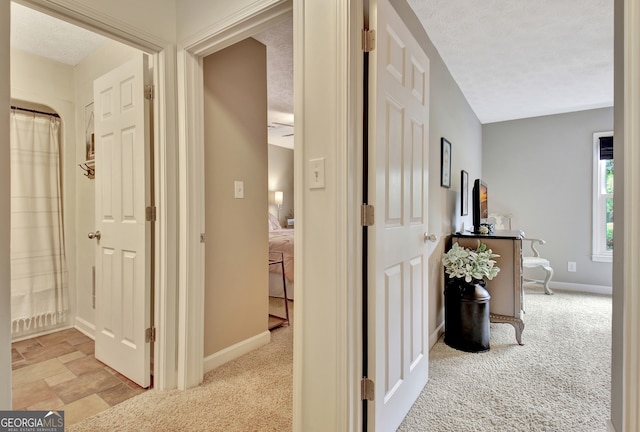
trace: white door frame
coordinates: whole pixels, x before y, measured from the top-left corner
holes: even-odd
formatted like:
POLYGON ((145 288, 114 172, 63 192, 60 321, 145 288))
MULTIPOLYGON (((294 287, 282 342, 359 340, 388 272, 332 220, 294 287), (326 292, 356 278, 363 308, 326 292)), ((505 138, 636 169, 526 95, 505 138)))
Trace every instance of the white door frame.
POLYGON ((158 213, 155 228, 156 247, 154 253, 155 265, 154 284, 155 298, 155 324, 157 331, 157 338, 154 347, 154 387, 158 389, 176 388, 176 336, 175 325, 177 321, 175 306, 177 299, 175 287, 177 280, 177 215, 175 211, 177 207, 177 179, 178 165, 173 143, 176 141, 176 97, 173 87, 176 80, 174 71, 176 67, 175 47, 169 42, 151 36, 147 33, 126 26, 110 17, 90 8, 79 9, 77 2, 66 0, 59 0, 54 4, 46 0, 21 0, 19 3, 62 20, 78 25, 138 49, 152 56, 156 94, 154 102, 154 158, 152 162, 156 173, 154 186, 155 201, 158 213))
POLYGON ((180 141, 179 157, 186 167, 180 174, 180 218, 183 222, 180 227, 180 261, 179 268, 184 269, 180 274, 179 282, 178 365, 178 388, 183 389, 195 386, 202 382, 204 366, 204 277, 205 267, 204 246, 199 237, 205 231, 204 116, 204 105, 203 101, 204 81, 202 62, 204 57, 225 48, 275 24, 285 18, 292 8, 291 0, 271 0, 252 5, 218 24, 182 42, 178 55, 178 98, 180 141))
MULTIPOLYGON (((617 80, 615 86, 623 91, 616 90, 616 96, 622 96, 620 100, 616 100, 616 105, 623 103, 623 119, 616 118, 616 137, 621 136, 623 143, 623 184, 622 199, 624 203, 622 224, 623 232, 617 239, 624 238, 621 257, 618 257, 619 249, 614 250, 614 270, 623 268, 622 287, 614 286, 614 295, 622 295, 624 304, 622 326, 622 330, 614 328, 614 336, 622 331, 623 365, 622 377, 623 395, 613 394, 613 402, 622 400, 623 423, 620 432, 636 430, 640 427, 640 330, 640 295, 637 290, 640 283, 640 269, 637 264, 640 259, 640 232, 636 223, 640 205, 638 198, 640 190, 640 122, 640 87, 637 83, 640 75, 640 7, 636 1, 625 0, 617 2, 617 6, 623 6, 623 10, 617 9, 616 13, 623 12, 624 31, 621 49, 623 60, 616 63, 616 67, 623 67, 623 73, 616 72, 616 78, 625 77, 617 80), (622 130, 617 129, 622 125, 622 130)), ((620 281, 619 275, 614 275, 614 281, 620 281)), ((616 114, 620 112, 617 105, 616 114)))
POLYGON ((271 0, 253 4, 220 23, 182 42, 179 52, 178 78, 180 138, 180 159, 186 164, 180 179, 181 188, 180 215, 181 224, 180 285, 179 369, 178 388, 188 388, 201 382, 203 375, 203 349, 204 249, 199 236, 204 232, 204 138, 202 58, 275 24, 294 7, 294 58, 296 149, 294 154, 295 176, 296 227, 296 278, 304 287, 296 296, 294 343, 294 430, 360 430, 359 379, 361 375, 360 295, 359 291, 361 252, 356 246, 360 239, 359 214, 360 180, 356 171, 361 172, 360 162, 362 111, 362 55, 360 48, 363 2, 344 0, 271 0), (304 256, 307 236, 315 230, 306 227, 316 219, 320 221, 315 226, 325 226, 328 219, 334 228, 328 242, 332 244, 330 268, 319 278, 310 277, 304 256), (305 189, 306 160, 319 153, 327 156, 327 168, 335 173, 329 181, 327 201, 311 198, 312 193, 305 189), (327 347, 312 338, 304 339, 307 332, 322 331, 322 321, 310 316, 317 312, 314 307, 307 307, 306 297, 318 291, 314 285, 320 285, 323 302, 329 304, 335 321, 335 333, 330 335, 331 346, 327 347), (318 67, 318 58, 311 58, 316 51, 329 60, 318 67), (325 86, 329 75, 332 83, 325 86), (312 117, 311 111, 321 114, 312 117))

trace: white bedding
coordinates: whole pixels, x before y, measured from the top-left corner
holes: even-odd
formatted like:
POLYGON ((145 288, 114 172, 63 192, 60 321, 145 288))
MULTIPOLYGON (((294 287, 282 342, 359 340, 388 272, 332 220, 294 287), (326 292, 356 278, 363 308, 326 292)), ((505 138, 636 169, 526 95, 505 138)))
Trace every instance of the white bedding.
MULTIPOLYGON (((269 231, 269 259, 283 257, 284 261, 285 276, 287 284, 287 297, 293 300, 294 274, 294 229, 277 229, 269 231)), ((269 276, 269 290, 270 296, 283 297, 283 284, 281 274, 281 264, 269 265, 270 278, 269 276)))
MULTIPOLYGON (((269 296, 271 297, 284 298, 284 293, 282 279, 280 273, 275 273, 269 272, 269 296)), ((286 288, 287 286, 287 297, 290 301, 294 299, 294 291, 295 283, 287 281, 286 288)))

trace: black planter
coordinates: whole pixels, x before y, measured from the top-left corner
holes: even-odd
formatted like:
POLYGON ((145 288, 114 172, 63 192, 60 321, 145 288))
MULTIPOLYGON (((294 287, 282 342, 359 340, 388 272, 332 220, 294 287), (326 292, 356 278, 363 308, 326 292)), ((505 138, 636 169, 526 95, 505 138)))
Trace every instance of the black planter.
POLYGON ((484 352, 490 350, 490 328, 489 317, 490 295, 484 287, 484 281, 475 281, 468 283, 459 278, 450 278, 445 285, 445 343, 450 347, 467 352, 484 352))

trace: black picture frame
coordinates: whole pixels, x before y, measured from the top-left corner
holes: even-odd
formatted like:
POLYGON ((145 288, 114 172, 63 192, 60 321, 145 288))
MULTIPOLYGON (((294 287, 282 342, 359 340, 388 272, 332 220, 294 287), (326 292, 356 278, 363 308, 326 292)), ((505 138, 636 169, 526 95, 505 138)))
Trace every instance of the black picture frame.
POLYGON ((446 138, 442 137, 441 140, 441 187, 450 188, 451 186, 451 144, 446 138))
POLYGON ((461 170, 461 216, 465 216, 468 215, 468 174, 465 170, 461 170))

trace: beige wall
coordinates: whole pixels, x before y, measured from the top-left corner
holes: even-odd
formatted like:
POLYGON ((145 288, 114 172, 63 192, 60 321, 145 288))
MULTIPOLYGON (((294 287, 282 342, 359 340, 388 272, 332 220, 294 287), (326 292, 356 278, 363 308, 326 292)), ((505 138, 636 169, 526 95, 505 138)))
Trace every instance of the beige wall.
POLYGON ((167 42, 172 42, 176 40, 176 31, 177 25, 176 20, 177 0, 111 0, 107 1, 101 0, 59 0, 54 3, 59 3, 73 11, 81 13, 87 16, 96 18, 98 22, 103 22, 108 24, 115 23, 122 27, 130 27, 140 33, 144 33, 148 39, 159 38, 167 42))
POLYGON ((288 215, 293 214, 294 208, 294 183, 293 150, 270 144, 268 147, 268 179, 269 201, 269 212, 274 215, 278 216, 278 210, 274 202, 274 191, 283 191, 283 203, 280 209, 279 218, 281 226, 285 227, 288 215))
POLYGON ((282 3, 283 0, 218 0, 214 1, 208 0, 180 0, 177 10, 177 32, 178 40, 182 41, 195 35, 212 26, 218 26, 228 21, 231 16, 237 15, 251 9, 255 9, 258 3, 261 7, 269 4, 282 3))
POLYGON ((204 353, 205 357, 257 335, 267 330, 268 308, 268 245, 267 222, 268 203, 267 176, 267 140, 266 47, 251 38, 204 58, 205 171, 205 207, 205 230, 206 234, 205 255, 205 336, 204 353), (244 181, 244 199, 234 198, 234 181, 244 181))
MULTIPOLYGON (((93 273, 95 242, 88 239, 87 233, 95 230, 95 200, 94 181, 87 178, 79 168, 75 165, 74 172, 76 179, 76 241, 77 261, 76 272, 77 294, 75 299, 77 307, 75 325, 83 330, 92 334, 94 326, 93 289, 93 273)), ((74 157, 76 165, 81 163, 85 161, 85 107, 93 101, 93 81, 99 77, 129 60, 139 53, 139 51, 114 41, 108 41, 82 61, 74 68, 75 110, 76 119, 75 138, 76 145, 74 157)))

